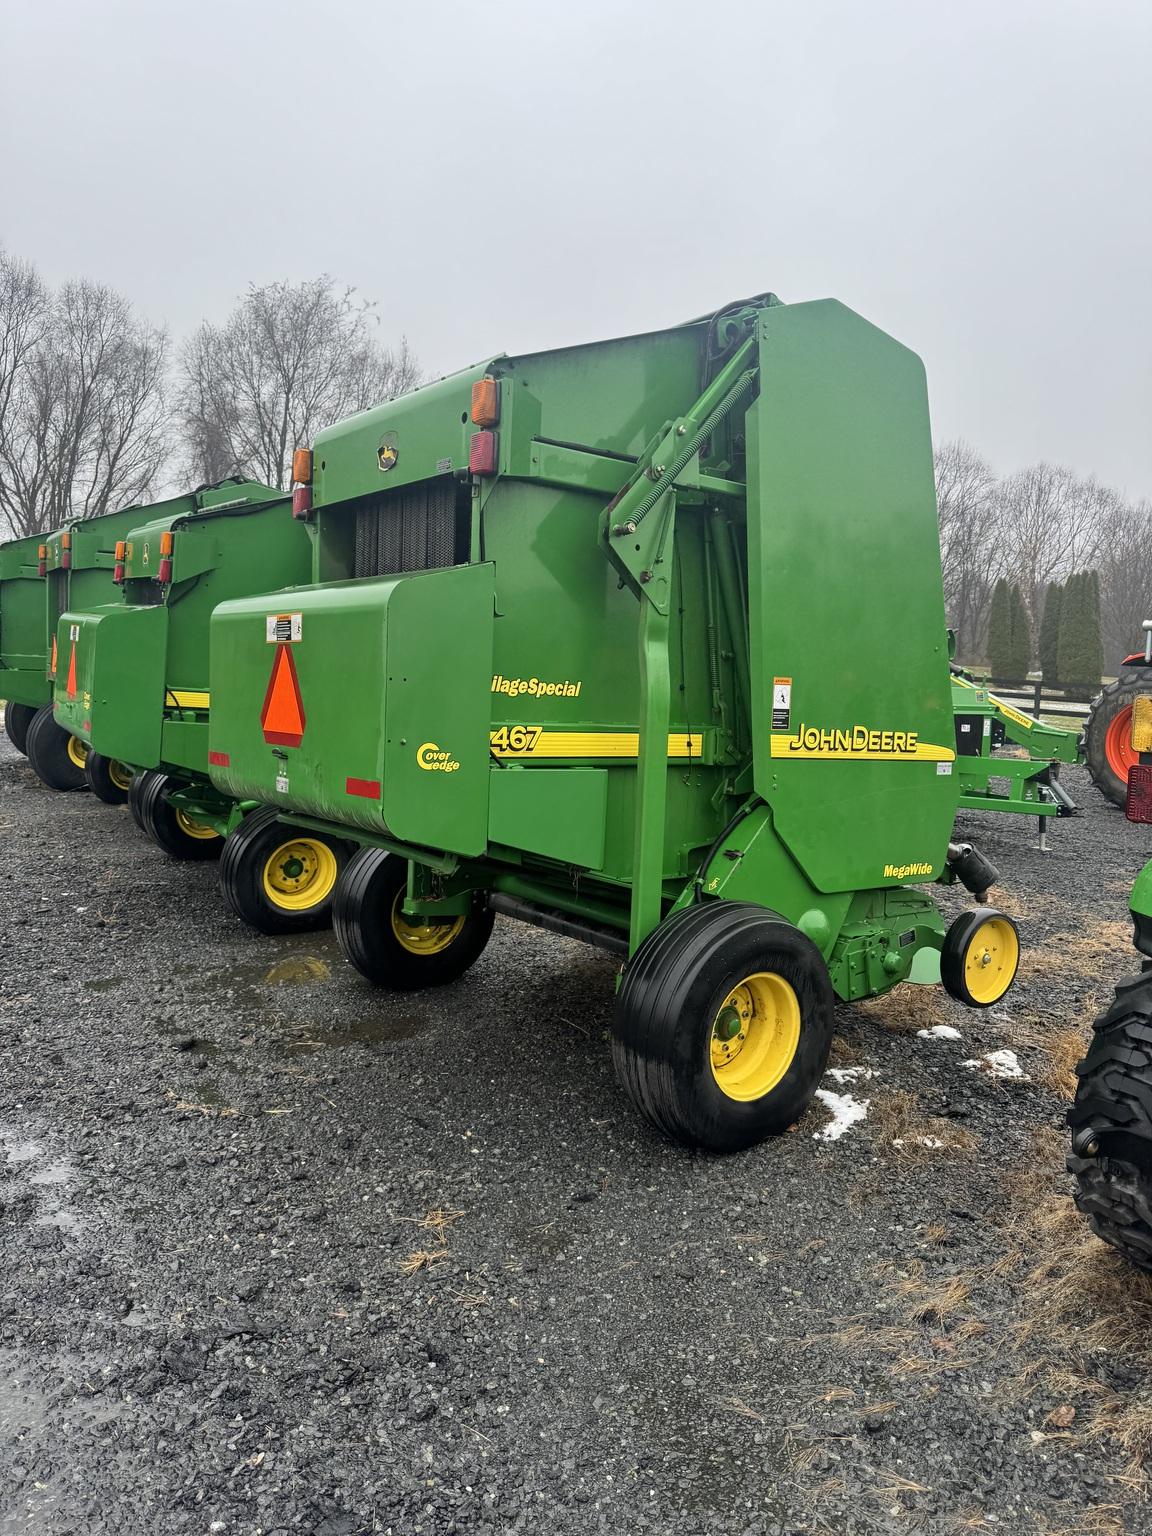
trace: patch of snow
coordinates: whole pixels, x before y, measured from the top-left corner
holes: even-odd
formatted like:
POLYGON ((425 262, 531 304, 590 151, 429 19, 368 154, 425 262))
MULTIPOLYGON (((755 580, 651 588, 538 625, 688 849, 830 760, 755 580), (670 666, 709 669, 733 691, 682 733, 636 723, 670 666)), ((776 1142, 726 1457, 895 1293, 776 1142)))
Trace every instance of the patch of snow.
POLYGON ((832 1118, 830 1122, 814 1133, 814 1140, 837 1141, 850 1127, 866 1117, 869 1102, 856 1100, 851 1094, 837 1094, 827 1089, 816 1089, 815 1097, 830 1111, 832 1118))
POLYGON ((918 1038, 931 1039, 961 1040, 962 1036, 958 1030, 952 1026, 941 1024, 916 1031, 918 1038))
POLYGON ((991 1052, 980 1058, 965 1060, 962 1065, 971 1069, 982 1070, 997 1078, 1029 1081, 1021 1066, 1015 1052, 1005 1047, 991 1052))
POLYGON ((873 1069, 863 1066, 855 1066, 846 1068, 828 1068, 824 1076, 833 1078, 839 1084, 856 1081, 860 1079, 866 1080, 871 1079, 874 1075, 873 1069))

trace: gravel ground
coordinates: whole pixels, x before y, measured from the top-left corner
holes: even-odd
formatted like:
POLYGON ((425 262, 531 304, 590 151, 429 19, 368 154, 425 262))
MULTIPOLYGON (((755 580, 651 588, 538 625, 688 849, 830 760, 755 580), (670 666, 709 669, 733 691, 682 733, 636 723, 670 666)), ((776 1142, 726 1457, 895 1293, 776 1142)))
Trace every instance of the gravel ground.
POLYGON ((1053 826, 1050 854, 1036 852, 1033 820, 973 815, 963 828, 1002 868, 1001 903, 1022 917, 1028 972, 1003 1007, 979 1015, 919 987, 841 1014, 828 1095, 791 1134, 740 1158, 712 1161, 661 1142, 639 1123, 615 1085, 605 1036, 613 994, 611 962, 581 946, 503 922, 475 971, 454 987, 415 998, 375 993, 342 962, 330 934, 277 942, 246 932, 219 904, 213 865, 176 865, 138 835, 125 811, 44 790, 5 742, 0 774, 0 1533, 104 1533, 614 1533, 1129 1532, 1149 1529, 1130 1444, 1145 1419, 1145 1377, 1124 1348, 1089 1345, 1114 1257, 1068 1218, 1062 1179, 1060 1038, 1131 965, 1123 899, 1149 842, 1072 770, 1065 777, 1084 814, 1053 826), (1008 1077, 963 1064, 1005 1049, 1008 1077), (915 1033, 942 1024, 963 1038, 915 1033))

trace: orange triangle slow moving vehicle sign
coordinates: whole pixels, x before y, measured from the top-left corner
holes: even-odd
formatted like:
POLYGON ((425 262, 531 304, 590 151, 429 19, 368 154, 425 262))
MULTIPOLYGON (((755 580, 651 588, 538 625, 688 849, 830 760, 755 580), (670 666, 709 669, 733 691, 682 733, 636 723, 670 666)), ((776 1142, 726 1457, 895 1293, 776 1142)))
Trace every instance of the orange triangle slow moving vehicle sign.
POLYGON ((66 685, 66 694, 68 698, 75 698, 77 693, 76 643, 73 639, 71 646, 66 685))
POLYGON ((298 747, 301 743, 306 721, 296 669, 290 645, 280 644, 276 648, 272 669, 260 718, 265 740, 270 744, 298 747))

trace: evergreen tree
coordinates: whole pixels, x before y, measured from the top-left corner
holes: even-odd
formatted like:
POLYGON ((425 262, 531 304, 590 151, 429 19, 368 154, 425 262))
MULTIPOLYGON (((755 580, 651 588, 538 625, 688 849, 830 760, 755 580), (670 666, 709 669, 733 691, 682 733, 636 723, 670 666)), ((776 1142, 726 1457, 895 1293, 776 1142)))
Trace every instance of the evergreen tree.
POLYGON ((1099 687, 1103 668, 1103 659, 1100 633, 1099 580, 1096 571, 1075 573, 1065 586, 1057 651, 1058 671, 1064 687, 1079 692, 1092 693, 1099 687))
POLYGON ((1014 583, 1010 590, 1010 670, 1004 675, 1013 681, 1026 679, 1031 666, 1032 652, 1032 641, 1030 623, 1019 585, 1014 583))
POLYGON ((1006 579, 1000 577, 995 583, 992 594, 989 614, 987 648, 988 666, 993 677, 1007 679, 1010 675, 1012 648, 1011 623, 1011 593, 1009 584, 1006 579))
POLYGON ((1038 643, 1040 667, 1045 685, 1051 687, 1059 685, 1058 645, 1064 588, 1060 582, 1053 582, 1048 587, 1045 599, 1038 643))

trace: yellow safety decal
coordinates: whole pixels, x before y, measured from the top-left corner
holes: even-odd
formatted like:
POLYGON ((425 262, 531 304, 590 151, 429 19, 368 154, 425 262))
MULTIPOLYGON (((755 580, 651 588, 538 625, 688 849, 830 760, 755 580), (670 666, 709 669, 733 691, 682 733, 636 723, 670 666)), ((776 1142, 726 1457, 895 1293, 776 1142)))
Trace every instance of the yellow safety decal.
MULTIPOLYGON (((491 733, 491 751, 497 758, 549 758, 553 759, 580 758, 628 759, 639 757, 639 734, 635 732, 613 731, 592 732, 578 731, 549 731, 539 727, 507 727, 491 733)), ((673 758, 699 758, 702 754, 702 733, 670 733, 668 737, 668 757, 673 758)))
POLYGON ((1019 711, 994 695, 988 694, 989 701, 1003 714, 1017 724, 1027 729, 1031 729, 1035 723, 1033 719, 1019 711))
POLYGON ((206 691, 167 689, 166 694, 168 704, 176 708, 206 710, 210 708, 210 694, 206 691))
POLYGON ((876 760, 930 761, 950 763, 955 760, 955 751, 951 748, 920 741, 917 731, 883 730, 857 725, 846 728, 821 728, 802 724, 793 736, 773 735, 771 739, 771 757, 775 759, 876 760))
POLYGON ((951 681, 954 686, 959 686, 969 689, 976 689, 976 684, 967 679, 956 674, 951 674, 951 681))
POLYGON ((1130 735, 1131 750, 1139 754, 1152 752, 1152 697, 1141 695, 1134 699, 1130 735))

